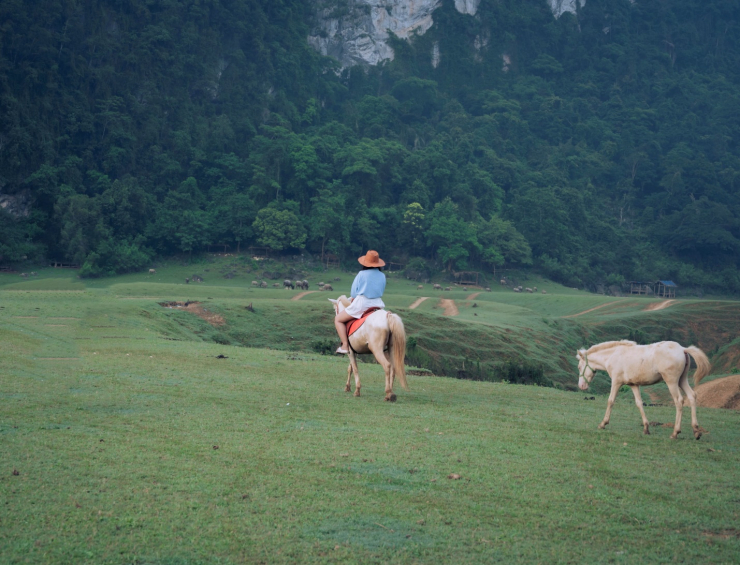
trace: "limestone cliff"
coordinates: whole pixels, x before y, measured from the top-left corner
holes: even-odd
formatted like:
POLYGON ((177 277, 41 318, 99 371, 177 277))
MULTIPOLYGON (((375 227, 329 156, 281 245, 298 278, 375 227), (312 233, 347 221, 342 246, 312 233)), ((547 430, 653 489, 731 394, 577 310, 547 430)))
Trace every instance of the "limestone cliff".
MULTIPOLYGON (((339 8, 336 2, 315 0, 317 26, 308 38, 309 44, 324 55, 337 59, 343 68, 358 64, 375 65, 394 56, 392 48, 388 44, 389 32, 405 40, 415 34, 424 34, 433 24, 433 13, 445 0, 349 0, 339 8)), ((576 12, 577 5, 584 5, 586 0, 547 0, 554 16, 558 17, 566 12, 576 12)), ((454 0, 454 5, 458 12, 472 16, 477 13, 481 0, 454 0)), ((436 47, 431 56, 434 65, 439 62, 440 49, 436 47)))

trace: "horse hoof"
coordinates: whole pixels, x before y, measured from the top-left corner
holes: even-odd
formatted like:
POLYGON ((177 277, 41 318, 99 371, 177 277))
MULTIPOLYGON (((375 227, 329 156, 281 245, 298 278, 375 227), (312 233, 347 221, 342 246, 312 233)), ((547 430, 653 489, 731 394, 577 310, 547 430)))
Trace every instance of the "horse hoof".
POLYGON ((354 393, 355 398, 356 397, 360 397, 361 396, 360 391, 358 388, 354 393))
POLYGON ((345 388, 345 392, 351 392, 351 388, 348 384, 345 388))
POLYGON ((677 432, 673 433, 670 437, 670 439, 677 439, 678 433, 679 433, 681 432, 677 432))
POLYGON ((389 400, 390 402, 394 402, 398 399, 397 398, 396 394, 392 394, 386 399, 389 400))
POLYGON ((702 436, 701 432, 695 432, 694 435, 696 440, 699 440, 702 436))
POLYGON ((648 427, 645 427, 644 430, 644 435, 650 435, 650 432, 648 427))
POLYGON ((599 424, 597 428, 598 429, 605 429, 606 426, 603 424, 599 424))

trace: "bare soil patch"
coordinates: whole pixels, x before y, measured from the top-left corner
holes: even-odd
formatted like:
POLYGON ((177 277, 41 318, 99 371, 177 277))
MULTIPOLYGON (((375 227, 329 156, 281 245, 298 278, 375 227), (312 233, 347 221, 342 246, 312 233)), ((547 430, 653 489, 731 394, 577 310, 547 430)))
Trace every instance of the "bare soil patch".
POLYGON ((718 379, 702 384, 695 389, 698 405, 702 407, 740 410, 740 375, 736 375, 718 379))
POLYGON ((200 302, 181 302, 173 301, 160 303, 161 306, 168 308, 174 308, 192 313, 196 315, 210 324, 215 327, 222 326, 226 323, 223 317, 219 315, 204 309, 200 302))
POLYGON ((459 314, 458 308, 453 299, 440 299, 439 305, 444 309, 443 314, 445 316, 455 316, 459 314))
POLYGON ((619 301, 615 301, 600 305, 572 315, 563 316, 563 318, 570 318, 577 317, 604 307, 618 303, 619 301))
POLYGON ((656 303, 652 303, 645 308, 644 311, 655 311, 665 309, 677 301, 672 299, 656 303))
POLYGON ((430 297, 420 297, 412 303, 409 307, 409 309, 415 309, 422 303, 430 297))
POLYGON ((297 294, 291 298, 291 300, 296 301, 307 295, 311 293, 318 292, 314 290, 310 290, 312 291, 305 291, 297 294))
POLYGON ((472 293, 466 297, 466 300, 472 300, 476 298, 482 292, 475 292, 477 293, 472 293))

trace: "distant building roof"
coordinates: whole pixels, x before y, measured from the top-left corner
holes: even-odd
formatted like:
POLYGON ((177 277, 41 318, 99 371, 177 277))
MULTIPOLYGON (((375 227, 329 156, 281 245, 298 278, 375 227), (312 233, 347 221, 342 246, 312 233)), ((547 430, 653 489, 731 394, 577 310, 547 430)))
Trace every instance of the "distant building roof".
POLYGON ((674 282, 667 280, 659 280, 661 281, 657 281, 667 287, 677 287, 677 286, 674 282))

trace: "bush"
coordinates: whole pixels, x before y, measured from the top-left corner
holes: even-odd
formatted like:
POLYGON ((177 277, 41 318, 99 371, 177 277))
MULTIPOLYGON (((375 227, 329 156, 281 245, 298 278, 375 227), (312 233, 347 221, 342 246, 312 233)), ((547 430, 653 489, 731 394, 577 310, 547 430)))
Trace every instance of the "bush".
POLYGON ((313 351, 322 355, 332 355, 335 350, 337 340, 333 339, 325 338, 323 339, 315 340, 311 342, 310 346, 313 351))

